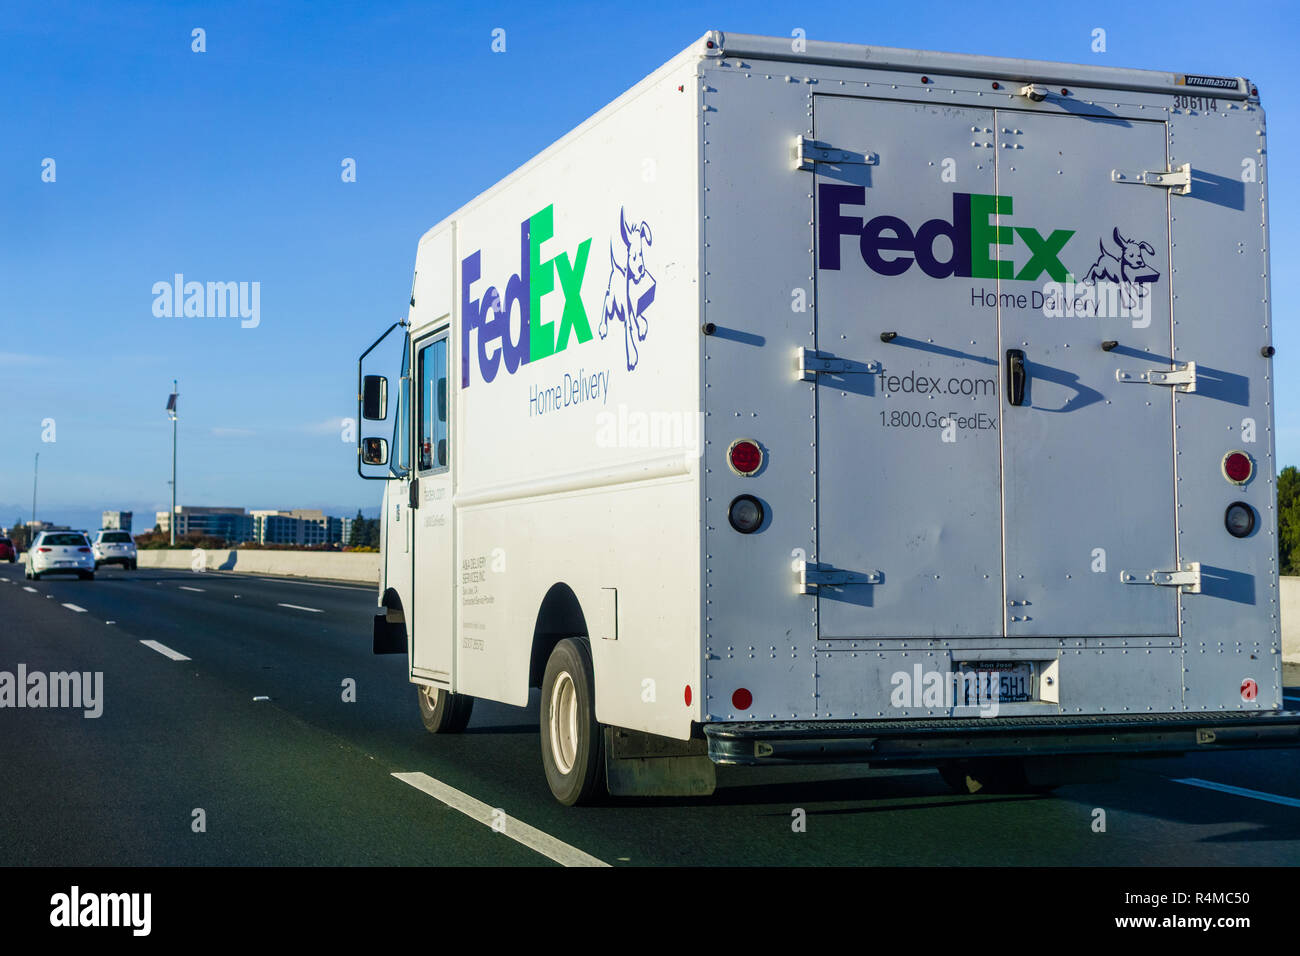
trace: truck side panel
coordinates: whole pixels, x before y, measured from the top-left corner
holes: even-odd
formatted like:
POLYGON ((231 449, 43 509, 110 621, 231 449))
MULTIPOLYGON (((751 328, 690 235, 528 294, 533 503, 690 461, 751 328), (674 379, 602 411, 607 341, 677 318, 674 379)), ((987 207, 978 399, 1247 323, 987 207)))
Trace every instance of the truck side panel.
POLYGON ((456 390, 455 488, 457 633, 455 690, 519 705, 527 701, 532 643, 587 632, 595 665, 597 718, 606 724, 688 738, 694 709, 684 690, 699 681, 698 366, 698 119, 694 64, 681 64, 658 75, 463 211, 457 222, 457 272, 452 344, 456 390), (575 596, 580 613, 555 614, 575 596))

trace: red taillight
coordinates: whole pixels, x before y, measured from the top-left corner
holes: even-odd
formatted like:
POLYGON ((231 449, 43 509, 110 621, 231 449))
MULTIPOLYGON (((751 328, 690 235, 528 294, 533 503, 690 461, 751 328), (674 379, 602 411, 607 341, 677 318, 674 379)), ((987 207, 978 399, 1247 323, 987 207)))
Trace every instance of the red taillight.
POLYGON ((91 553, 91 548, 87 547, 81 547, 77 550, 81 552, 91 553))
POLYGON ((1233 451, 1226 454, 1222 461, 1222 471, 1226 479, 1233 484, 1245 484, 1253 476, 1253 462, 1249 455, 1242 451, 1233 451))
POLYGON ((751 708, 753 701, 751 692, 744 688, 740 688, 733 693, 732 702, 734 707, 739 711, 747 711, 751 708))
POLYGON ((761 467, 763 463, 763 452, 757 442, 751 439, 736 439, 728 448, 727 457, 729 465, 733 471, 742 476, 750 476, 756 473, 761 467))
POLYGON ((689 684, 685 685, 684 697, 685 703, 688 707, 691 703, 692 699, 692 692, 691 688, 689 684))
POLYGON ((43 553, 48 553, 53 549, 46 547, 39 547, 36 551, 43 553))

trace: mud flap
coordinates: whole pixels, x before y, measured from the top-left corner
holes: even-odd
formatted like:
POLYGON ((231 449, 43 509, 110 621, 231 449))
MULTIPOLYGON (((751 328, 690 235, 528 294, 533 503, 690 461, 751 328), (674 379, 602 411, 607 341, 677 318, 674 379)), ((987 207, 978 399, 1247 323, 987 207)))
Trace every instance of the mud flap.
POLYGON ((372 638, 372 654, 407 653, 407 640, 404 622, 389 622, 385 613, 374 615, 372 638))
POLYGON ((619 728, 605 727, 605 767, 608 792, 613 796, 707 796, 714 792, 716 781, 714 764, 707 755, 707 741, 694 739, 685 741, 619 728))

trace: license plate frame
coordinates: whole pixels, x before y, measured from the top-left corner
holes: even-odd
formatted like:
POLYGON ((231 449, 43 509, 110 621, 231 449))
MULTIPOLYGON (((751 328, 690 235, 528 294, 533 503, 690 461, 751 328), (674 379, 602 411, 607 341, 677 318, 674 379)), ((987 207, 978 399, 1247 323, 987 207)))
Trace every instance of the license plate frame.
POLYGON ((1016 660, 995 661, 961 661, 955 667, 964 675, 971 675, 972 680, 963 680, 958 687, 963 699, 957 701, 958 706, 986 706, 995 701, 999 704, 1034 703, 1039 701, 1038 685, 1039 669, 1036 661, 1016 660), (994 674, 997 681, 996 696, 993 687, 994 674))

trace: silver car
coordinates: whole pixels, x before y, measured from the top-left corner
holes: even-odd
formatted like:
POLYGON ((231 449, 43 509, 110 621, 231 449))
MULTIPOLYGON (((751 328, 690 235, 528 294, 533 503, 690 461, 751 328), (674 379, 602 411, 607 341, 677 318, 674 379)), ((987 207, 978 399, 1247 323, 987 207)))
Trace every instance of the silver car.
POLYGON ((76 574, 83 579, 93 579, 96 565, 90 543, 83 532, 40 532, 28 550, 24 577, 36 581, 45 574, 62 573, 76 574))
POLYGON ((105 564, 119 564, 130 571, 137 567, 137 552, 131 533, 121 530, 99 530, 92 540, 92 550, 96 569, 105 564))

